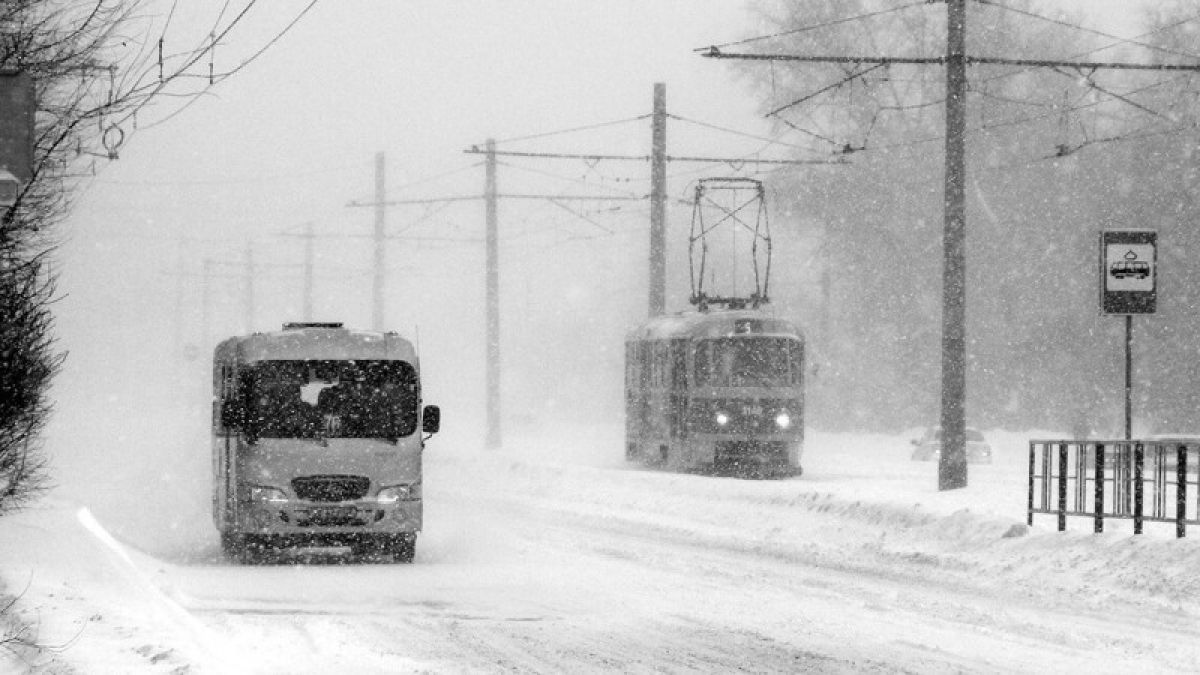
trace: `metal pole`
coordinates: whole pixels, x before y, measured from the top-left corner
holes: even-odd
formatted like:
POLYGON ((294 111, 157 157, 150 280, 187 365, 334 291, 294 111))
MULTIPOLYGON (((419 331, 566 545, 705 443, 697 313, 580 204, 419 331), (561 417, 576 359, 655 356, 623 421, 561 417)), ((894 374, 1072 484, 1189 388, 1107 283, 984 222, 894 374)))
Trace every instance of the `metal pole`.
POLYGON ((666 107, 665 83, 655 83, 653 90, 652 141, 651 164, 651 197, 650 212, 651 224, 649 254, 649 317, 665 314, 666 218, 666 107))
POLYGON ((1133 491, 1133 502, 1134 534, 1143 534, 1144 511, 1143 507, 1144 487, 1143 483, 1144 467, 1144 444, 1140 442, 1135 445, 1133 473, 1134 482, 1133 491))
POLYGON ((1178 539, 1186 536, 1186 524, 1187 520, 1186 513, 1187 491, 1188 486, 1187 477, 1187 456, 1186 445, 1180 443, 1176 449, 1177 455, 1176 478, 1176 534, 1178 539))
POLYGON ((965 191, 966 61, 965 52, 966 0, 947 0, 948 12, 945 189, 942 343, 942 381, 941 424, 943 433, 942 452, 939 462, 939 491, 967 487, 967 471, 965 447, 965 191))
POLYGON ((1058 464, 1057 519, 1058 531, 1066 531, 1066 521, 1068 485, 1068 444, 1064 442, 1059 444, 1058 453, 1059 455, 1058 464))
POLYGON ((384 331, 385 248, 386 244, 385 235, 386 192, 385 185, 385 156, 384 152, 378 152, 375 157, 375 214, 374 247, 373 296, 372 328, 377 331, 384 331))
MULTIPOLYGON (((1106 448, 1104 443, 1096 443, 1093 469, 1094 479, 1094 533, 1103 533, 1103 525, 1105 494, 1105 458, 1106 448)), ((1080 483, 1084 482, 1085 476, 1081 473, 1079 477, 1080 483)), ((1119 452, 1114 452, 1115 456, 1119 457, 1119 452)), ((1114 477, 1114 485, 1116 480, 1114 477)))
POLYGON ((486 334, 487 346, 486 379, 486 427, 485 448, 494 449, 501 447, 500 412, 500 339, 498 242, 498 209, 495 144, 494 138, 486 141, 485 182, 486 239, 486 334))
POLYGON ((1131 440, 1132 382, 1132 358, 1131 354, 1132 344, 1132 315, 1126 314, 1125 319, 1125 386, 1124 417, 1124 437, 1127 441, 1131 440))
MULTIPOLYGON (((1028 485, 1027 508, 1027 525, 1032 526, 1034 515, 1035 475, 1035 462, 1037 443, 1030 441, 1029 445, 1028 466, 1028 485)), ((1044 452, 1049 452, 1049 444, 1047 444, 1044 452)), ((1042 479, 1047 480, 1047 476, 1042 479)))

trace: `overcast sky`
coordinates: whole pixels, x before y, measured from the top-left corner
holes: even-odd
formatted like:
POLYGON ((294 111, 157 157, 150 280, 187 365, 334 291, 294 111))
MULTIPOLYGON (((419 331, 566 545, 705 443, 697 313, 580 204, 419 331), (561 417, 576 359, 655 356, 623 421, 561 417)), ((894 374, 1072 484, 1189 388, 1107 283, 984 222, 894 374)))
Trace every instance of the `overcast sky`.
MULTIPOLYGON (((693 49, 757 34, 744 2, 724 0, 607 0, 603 2, 442 0, 438 2, 326 1, 314 9, 254 64, 166 123, 151 125, 174 105, 170 101, 144 117, 114 163, 97 160, 97 172, 61 233, 62 301, 57 308, 59 329, 72 356, 63 387, 94 378, 97 367, 129 373, 149 355, 164 363, 182 351, 176 339, 206 354, 213 340, 245 328, 243 269, 248 245, 257 264, 255 330, 267 330, 299 317, 301 240, 293 236, 310 221, 319 235, 316 318, 368 325, 371 209, 346 206, 351 200, 372 200, 374 153, 386 152, 388 195, 392 199, 479 193, 484 178, 478 157, 462 150, 487 138, 513 139, 649 114, 653 83, 666 82, 669 111, 679 116, 756 136, 770 133, 751 94, 726 63, 700 58, 693 49), (209 259, 207 296, 200 276, 209 259)), ((642 215, 587 221, 545 204, 503 206, 502 275, 506 296, 534 321, 555 319, 551 306, 581 314, 602 305, 633 318, 644 306, 642 215), (640 261, 617 280, 602 275, 626 260, 640 261), (596 294, 607 283, 614 292, 596 294)), ((442 361, 455 360, 473 374, 481 358, 482 244, 483 207, 470 202, 443 208, 397 207, 387 213, 390 233, 457 239, 443 244, 397 241, 389 244, 389 325, 420 337, 442 361), (449 322, 446 308, 469 321, 449 322)), ((501 168, 501 186, 562 193, 590 188, 645 193, 644 168, 592 167, 576 162, 501 168)), ((569 152, 645 154, 649 145, 649 123, 641 120, 584 133, 557 135, 523 146, 569 152)), ((743 154, 764 148, 758 140, 671 121, 670 154, 743 154)), ((296 13, 307 2, 272 0, 270 16, 233 35, 217 52, 216 70, 231 66, 280 29, 284 5, 296 13)), ((1127 0, 1043 1, 1045 8, 1087 8, 1090 25, 1123 35, 1138 32, 1120 12, 1133 4, 1127 0)), ((679 197, 693 175, 681 170, 672 175, 671 193, 679 197)), ((520 322, 506 315, 506 335, 520 322)))

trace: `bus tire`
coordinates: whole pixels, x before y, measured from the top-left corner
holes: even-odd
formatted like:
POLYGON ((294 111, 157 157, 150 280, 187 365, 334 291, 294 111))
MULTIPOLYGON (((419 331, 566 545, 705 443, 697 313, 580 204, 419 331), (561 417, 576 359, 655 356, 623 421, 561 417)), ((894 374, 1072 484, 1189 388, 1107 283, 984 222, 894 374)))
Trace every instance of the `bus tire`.
POLYGON ((227 558, 236 561, 238 560, 245 544, 243 536, 237 533, 227 532, 220 532, 220 542, 223 555, 227 558))
POLYGON ((266 543, 262 538, 254 535, 246 534, 240 535, 241 543, 237 553, 237 559, 240 563, 253 565, 262 563, 266 557, 265 553, 266 543))
POLYGON ((388 549, 395 562, 408 564, 413 562, 415 555, 416 534, 396 535, 389 544, 388 549))

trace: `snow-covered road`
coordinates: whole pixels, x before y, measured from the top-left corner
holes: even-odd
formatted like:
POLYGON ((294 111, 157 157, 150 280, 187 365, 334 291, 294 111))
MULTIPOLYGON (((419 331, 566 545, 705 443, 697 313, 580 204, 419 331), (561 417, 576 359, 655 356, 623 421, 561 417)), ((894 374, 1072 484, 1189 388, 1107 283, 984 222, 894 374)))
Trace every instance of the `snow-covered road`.
POLYGON ((221 559, 208 523, 175 523, 196 529, 190 539, 148 527, 159 520, 96 510, 97 522, 121 541, 108 543, 88 512, 60 500, 0 521, 0 538, 22 546, 0 550, 0 574, 10 595, 22 592, 19 615, 40 627, 40 642, 66 646, 57 653, 23 653, 39 670, 90 672, 680 672, 1194 672, 1200 669, 1200 585, 1193 574, 1200 548, 1163 530, 1134 538, 1127 532, 1053 532, 1049 518, 1024 534, 1023 435, 993 436, 1001 456, 996 466, 972 467, 971 488, 938 494, 932 465, 908 461, 906 438, 815 434, 810 443, 805 477, 780 481, 745 481, 642 471, 613 457, 620 429, 549 431, 522 439, 497 454, 446 447, 435 440, 428 452, 426 528, 413 565, 341 564, 331 558, 308 565, 231 566, 221 559))

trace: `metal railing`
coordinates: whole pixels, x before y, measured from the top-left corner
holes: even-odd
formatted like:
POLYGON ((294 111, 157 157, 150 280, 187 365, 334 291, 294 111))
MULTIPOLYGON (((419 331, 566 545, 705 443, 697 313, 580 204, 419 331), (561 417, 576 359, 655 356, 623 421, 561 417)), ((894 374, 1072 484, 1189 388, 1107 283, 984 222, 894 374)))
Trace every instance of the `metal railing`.
POLYGON ((1177 537, 1185 537, 1187 524, 1200 526, 1200 441, 1146 440, 1109 440, 1087 441, 1059 440, 1030 440, 1027 523, 1032 526, 1035 513, 1057 515, 1059 532, 1066 530, 1067 516, 1084 516, 1093 518, 1095 532, 1102 532, 1105 518, 1133 519, 1134 534, 1142 534, 1144 521, 1175 523, 1177 537))

